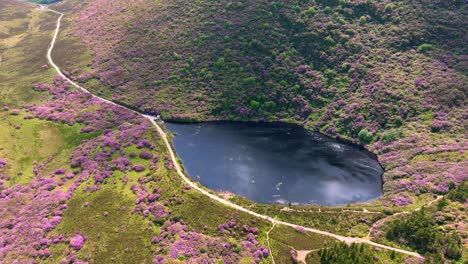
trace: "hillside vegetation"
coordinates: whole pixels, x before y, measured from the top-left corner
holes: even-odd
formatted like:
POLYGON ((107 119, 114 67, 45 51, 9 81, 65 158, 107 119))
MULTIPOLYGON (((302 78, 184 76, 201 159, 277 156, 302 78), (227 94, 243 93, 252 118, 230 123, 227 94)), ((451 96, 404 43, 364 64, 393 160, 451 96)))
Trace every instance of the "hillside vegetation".
POLYGON ((222 119, 235 120, 278 120, 299 123, 308 128, 367 145, 379 158, 386 170, 384 188, 386 195, 395 193, 390 203, 399 206, 411 204, 420 195, 427 193, 446 193, 450 182, 457 184, 467 178, 466 98, 467 92, 466 46, 464 42, 467 26, 467 4, 463 1, 370 1, 364 0, 318 1, 179 1, 175 0, 127 2, 128 1, 87 1, 75 22, 75 33, 92 50, 93 60, 88 70, 70 64, 64 65, 72 76, 86 84, 99 84, 93 91, 111 99, 137 108, 142 111, 161 114, 165 118, 183 121, 222 119))
MULTIPOLYGON (((0 263, 161 263, 169 261, 177 263, 237 263, 268 262, 269 251, 265 247, 265 234, 268 224, 215 203, 187 187, 176 176, 164 144, 148 121, 123 108, 112 106, 74 89, 62 79, 47 64, 46 53, 58 16, 52 12, 36 10, 34 5, 14 0, 0 0, 0 213, 0 263)), ((68 58, 79 64, 87 57, 69 54, 68 58)))
MULTIPOLYGON (((378 242, 424 253, 428 262, 440 263, 445 260, 464 263, 468 241, 466 207, 467 152, 466 117, 466 54, 467 4, 463 1, 422 0, 384 1, 353 0, 279 1, 85 0, 65 0, 52 7, 65 13, 59 37, 52 56, 66 74, 97 94, 146 112, 161 114, 164 118, 185 121, 220 119, 282 121, 298 123, 310 129, 349 139, 366 146, 375 153, 385 168, 383 197, 370 203, 340 208, 297 206, 283 211, 284 206, 256 204, 240 197, 230 199, 256 212, 291 222, 349 236, 370 237, 378 242), (419 210, 414 210, 434 199, 436 195, 447 195, 436 203, 419 210), (372 225, 384 218, 388 221, 373 230, 372 225)), ((46 51, 56 26, 58 14, 35 9, 35 5, 17 0, 0 0, 0 160, 0 263, 268 263, 298 263, 301 253, 308 263, 341 263, 350 259, 358 263, 421 263, 419 259, 369 246, 337 244, 332 238, 266 222, 217 203, 189 187, 178 177, 163 141, 148 121, 126 109, 108 104, 81 92, 59 77, 47 63, 46 51)))
MULTIPOLYGON (((187 1, 167 0, 130 2, 122 1, 86 1, 74 23, 75 33, 91 50, 93 60, 88 70, 69 63, 65 65, 71 76, 86 85, 94 85, 93 91, 106 97, 147 112, 161 114, 163 118, 180 121, 233 120, 283 121, 296 123, 332 136, 349 139, 373 151, 385 169, 384 180, 384 196, 376 202, 389 214, 394 210, 413 210, 437 195, 445 194, 468 178, 468 139, 466 134, 467 106, 467 48, 466 44, 468 5, 462 0, 438 1, 421 0, 388 1, 357 0, 315 1, 187 1)), ((463 227, 456 225, 456 229, 462 236, 466 247, 468 235, 463 227)), ((311 222, 295 215, 287 216, 297 222, 311 222)), ((408 244, 416 249, 420 246, 408 244)))
MULTIPOLYGON (((466 51, 463 39, 467 24, 463 17, 467 12, 464 1, 314 1, 198 1, 192 2, 168 0, 129 3, 125 1, 90 1, 77 22, 77 32, 94 51, 94 70, 82 75, 79 79, 97 78, 109 88, 114 99, 128 103, 146 111, 160 112, 167 117, 184 120, 217 118, 228 119, 282 119, 303 122, 308 126, 351 137, 357 137, 364 128, 372 134, 385 129, 397 128, 431 110, 435 112, 463 106, 466 91, 462 85, 466 80, 463 62, 466 51)), ((368 138, 361 132, 363 141, 373 141, 368 138)))
MULTIPOLYGON (((271 227, 268 223, 214 202, 187 186, 177 176, 164 143, 148 121, 123 108, 110 105, 75 89, 57 75, 48 64, 45 55, 58 18, 56 13, 37 10, 34 5, 14 0, 0 0, 0 137, 0 263, 272 263, 272 258, 291 260, 291 245, 306 250, 315 250, 334 243, 334 239, 283 227, 267 241, 274 246, 271 252, 267 247, 266 233, 271 227)), ((60 47, 54 48, 54 56, 60 55, 58 61, 65 64, 69 61, 84 68, 90 56, 68 35, 70 22, 64 21, 60 38, 60 47)), ((379 255, 389 255, 387 251, 379 255)))

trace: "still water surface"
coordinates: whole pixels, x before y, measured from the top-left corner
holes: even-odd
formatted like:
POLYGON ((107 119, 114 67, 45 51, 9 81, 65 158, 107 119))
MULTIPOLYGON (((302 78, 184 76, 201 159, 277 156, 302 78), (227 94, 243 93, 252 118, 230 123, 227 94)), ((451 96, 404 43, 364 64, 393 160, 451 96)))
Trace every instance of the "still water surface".
POLYGON ((260 203, 283 203, 302 204, 343 205, 348 203, 368 201, 381 195, 381 177, 383 170, 371 154, 357 146, 344 143, 317 133, 312 133, 298 126, 276 123, 207 122, 209 123, 181 124, 167 123, 166 126, 169 131, 177 133, 173 143, 186 171, 192 178, 208 188, 219 191, 228 191, 260 203))

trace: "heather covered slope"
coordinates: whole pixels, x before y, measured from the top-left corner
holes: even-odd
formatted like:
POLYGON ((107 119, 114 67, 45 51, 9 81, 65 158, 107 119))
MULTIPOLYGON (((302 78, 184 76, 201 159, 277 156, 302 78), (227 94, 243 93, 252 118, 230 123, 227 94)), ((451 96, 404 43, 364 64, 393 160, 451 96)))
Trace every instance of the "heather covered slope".
MULTIPOLYGON (((278 231, 265 222, 216 203, 188 187, 176 175, 164 144, 148 121, 123 108, 110 105, 77 90, 55 74, 54 70, 47 66, 45 54, 56 24, 57 15, 51 12, 35 10, 34 6, 15 1, 1 0, 0 28, 6 29, 1 37, 0 90, 1 95, 0 108, 0 263, 254 263, 272 263, 270 256, 284 262, 292 261, 292 247, 301 250, 317 250, 333 243, 334 239, 282 226, 278 231), (266 232, 272 230, 270 240, 272 252, 266 249, 266 232)), ((69 52, 62 61, 71 61, 77 65, 86 65, 86 54, 69 52)), ((60 43, 70 46, 71 40, 65 34, 60 43)), ((375 253, 383 259, 390 259, 390 252, 375 253)), ((398 255, 393 263, 401 262, 406 256, 398 255)))
MULTIPOLYGON (((4 33, 0 38, 1 49, 0 78, 0 232, 0 263, 222 263, 271 263, 271 254, 277 259, 291 261, 291 247, 306 250, 316 250, 333 243, 334 239, 289 228, 281 228, 281 232, 272 232, 270 239, 272 252, 266 249, 266 231, 274 229, 267 223, 214 202, 188 187, 176 175, 164 144, 148 121, 123 108, 110 105, 77 90, 55 75, 55 71, 48 66, 45 54, 56 24, 57 14, 36 10, 34 6, 16 1, 0 0, 0 27, 4 33)), ((74 48, 75 53, 69 52, 60 58, 62 62, 71 61, 78 65, 86 65, 88 56, 74 48)), ((71 48, 73 41, 64 35, 61 40, 62 49, 71 48)), ((390 252, 378 252, 379 257, 389 259, 390 252)), ((399 255, 394 262, 402 261, 407 256, 399 255)))
POLYGON ((310 129, 319 130, 333 136, 345 137, 367 145, 376 153, 386 170, 384 187, 387 203, 399 206, 410 204, 424 193, 446 193, 450 182, 458 184, 467 178, 466 98, 467 90, 466 47, 465 43, 467 6, 464 1, 256 1, 202 1, 192 2, 169 0, 165 1, 87 1, 75 22, 75 33, 92 51, 94 60, 89 70, 67 65, 70 73, 80 81, 91 84, 98 82, 103 85, 93 90, 104 96, 148 112, 159 113, 166 118, 184 120, 234 119, 239 120, 280 120, 299 123, 310 129))
MULTIPOLYGON (((9 132, 0 134, 0 262, 41 263, 106 263, 150 262, 187 263, 249 263, 254 262, 271 263, 271 254, 278 263, 287 263, 298 259, 297 250, 310 251, 330 246, 330 250, 311 251, 305 258, 314 264, 321 258, 338 260, 364 252, 357 262, 402 263, 408 257, 363 247, 332 246, 332 239, 280 226, 271 229, 269 224, 215 203, 186 186, 176 175, 163 143, 147 121, 121 108, 109 105, 78 91, 62 80, 46 64, 45 53, 58 16, 47 12, 33 11, 31 5, 11 0, 0 0, 0 50, 2 59, 0 63, 0 130, 9 132), (268 229, 271 252, 266 250, 268 229)), ((388 225, 370 235, 379 241, 419 251, 438 261, 442 257, 464 261, 460 255, 462 243, 467 243, 466 222, 466 184, 450 193, 447 200, 441 200, 420 214, 411 215, 410 221, 405 221, 407 213, 433 198, 433 193, 445 193, 466 178, 466 147, 462 124, 462 104, 457 107, 447 106, 443 112, 433 116, 434 109, 422 113, 424 122, 408 119, 400 126, 402 139, 391 143, 378 141, 377 133, 389 132, 388 141, 394 140, 393 130, 385 128, 375 132, 372 147, 387 168, 386 199, 365 206, 374 212, 363 211, 358 204, 354 213, 342 208, 295 207, 285 211, 276 206, 259 205, 234 197, 251 209, 285 220, 345 235, 365 236, 371 225, 384 216, 379 210, 386 206, 385 213, 391 214, 392 210, 405 212, 399 216, 389 218, 388 225), (412 236, 415 227, 422 226, 429 236, 412 236)), ((102 73, 97 64, 92 68, 87 67, 90 54, 73 36, 80 25, 72 22, 75 17, 83 19, 95 12, 99 15, 86 22, 101 21, 101 26, 122 26, 135 28, 116 39, 120 31, 100 32, 103 41, 95 40, 93 57, 98 60, 100 50, 107 55, 99 62, 131 69, 126 55, 119 58, 117 47, 133 33, 143 34, 137 30, 139 24, 122 23, 126 18, 145 17, 147 11, 153 11, 153 2, 126 3, 117 1, 95 1, 97 6, 66 6, 80 1, 68 1, 56 8, 67 11, 57 46, 53 54, 54 59, 74 77, 86 72, 94 77, 102 73), (83 7, 88 13, 74 13, 83 7), (114 8, 122 8, 118 16, 114 8), (122 59, 117 65, 111 60, 122 59)), ((143 89, 131 75, 115 75, 109 71, 111 78, 124 77, 134 82, 119 99, 153 96, 156 108, 167 102, 169 107, 179 107, 178 115, 201 109, 200 119, 227 118, 226 112, 214 110, 219 98, 201 106, 184 95, 192 85, 180 83, 176 77, 173 83, 161 82, 161 93, 156 98, 152 84, 143 89), (168 93, 178 86, 180 94, 168 93), (178 102, 166 99, 171 97, 182 98, 178 102)), ((102 92, 110 99, 120 84, 110 89, 105 86, 105 74, 101 75, 103 83, 85 76, 86 88, 102 92)), ((440 76, 460 75, 462 67, 449 63, 441 69, 440 76)), ((238 87, 240 92, 259 88, 251 78, 238 87)), ((232 65, 228 65, 218 73, 228 79, 232 65)), ((247 105, 263 112, 263 106, 249 100, 247 105)), ((142 36, 134 38, 134 43, 144 43, 142 36)), ((204 6, 196 12, 206 12, 210 10, 204 6)), ((307 127, 314 123, 305 118, 307 127)), ((308 75, 311 70, 306 67, 304 74, 308 75)), ((232 77, 234 86, 240 82, 232 77)), ((212 96, 209 91, 200 96, 212 96)), ((187 27, 195 26, 187 20, 187 27)), ((253 8, 249 14, 257 14, 253 8)), ((367 134, 361 133, 363 141, 367 134)), ((414 259, 406 261, 419 263, 414 259)))
POLYGON ((77 32, 94 51, 96 71, 83 75, 82 80, 95 77, 110 87, 114 98, 146 110, 157 112, 173 118, 186 118, 291 119, 348 136, 356 136, 363 126, 372 132, 398 126, 403 122, 420 114, 432 106, 460 106, 463 100, 464 56, 463 36, 466 32, 466 6, 462 0, 436 3, 432 1, 375 2, 363 1, 325 1, 321 2, 281 1, 190 2, 182 1, 142 1, 130 3, 123 1, 89 1, 77 22, 77 32), (426 102, 431 94, 436 102, 426 102), (445 72, 445 66, 454 70, 445 72), (344 104, 349 105, 350 109, 343 109, 344 104))

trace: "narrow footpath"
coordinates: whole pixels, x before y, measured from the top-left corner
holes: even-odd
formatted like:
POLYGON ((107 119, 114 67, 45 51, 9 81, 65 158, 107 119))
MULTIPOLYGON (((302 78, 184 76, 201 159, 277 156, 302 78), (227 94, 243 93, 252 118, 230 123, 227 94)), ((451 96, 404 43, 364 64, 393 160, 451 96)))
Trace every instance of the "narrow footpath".
POLYGON ((62 19, 64 14, 48 8, 44 6, 40 6, 38 9, 55 13, 59 15, 57 22, 56 29, 49 47, 47 51, 47 58, 50 65, 56 70, 57 74, 63 78, 73 86, 90 95, 100 100, 116 106, 122 107, 139 115, 147 119, 152 123, 163 140, 170 154, 172 161, 179 176, 190 186, 194 189, 213 200, 237 210, 271 222, 273 224, 283 225, 295 228, 300 228, 310 232, 332 237, 347 244, 356 243, 365 243, 377 247, 397 252, 419 258, 423 258, 419 253, 413 252, 380 244, 371 241, 363 238, 347 237, 332 233, 316 229, 278 220, 269 216, 260 214, 224 199, 216 195, 211 193, 205 189, 200 187, 187 176, 183 172, 182 168, 179 163, 168 139, 167 135, 157 122, 155 117, 141 113, 93 94, 89 91, 76 83, 66 76, 54 62, 51 55, 60 29, 62 19))

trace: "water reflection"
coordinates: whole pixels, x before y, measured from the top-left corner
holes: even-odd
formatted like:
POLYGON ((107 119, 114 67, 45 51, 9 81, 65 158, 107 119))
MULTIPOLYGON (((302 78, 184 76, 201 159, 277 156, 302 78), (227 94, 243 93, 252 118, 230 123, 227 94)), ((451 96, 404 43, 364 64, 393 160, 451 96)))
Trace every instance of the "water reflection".
POLYGON ((338 205, 354 202, 368 201, 381 195, 381 179, 382 169, 369 153, 361 149, 315 133, 308 132, 300 127, 280 124, 232 123, 223 122, 221 123, 184 124, 166 124, 167 128, 177 134, 174 140, 174 146, 188 174, 210 189, 228 191, 261 203, 280 203, 338 205))

